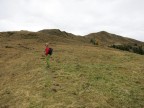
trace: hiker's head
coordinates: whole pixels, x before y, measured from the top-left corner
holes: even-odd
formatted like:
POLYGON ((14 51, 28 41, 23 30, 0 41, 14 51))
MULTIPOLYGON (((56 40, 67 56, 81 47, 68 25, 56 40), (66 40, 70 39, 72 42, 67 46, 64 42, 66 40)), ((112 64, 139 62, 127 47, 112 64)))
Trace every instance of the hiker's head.
POLYGON ((49 45, 49 43, 46 43, 45 46, 48 47, 49 45))

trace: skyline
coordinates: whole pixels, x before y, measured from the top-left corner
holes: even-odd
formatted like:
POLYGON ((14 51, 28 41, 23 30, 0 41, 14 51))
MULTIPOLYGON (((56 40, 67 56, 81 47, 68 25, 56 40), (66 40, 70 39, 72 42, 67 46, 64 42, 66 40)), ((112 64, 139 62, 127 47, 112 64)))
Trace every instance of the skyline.
POLYGON ((144 6, 143 8, 144 1, 142 0, 90 0, 92 1, 86 0, 32 0, 15 0, 11 1, 7 0, 0 0, 0 32, 5 31, 18 31, 23 30, 34 31, 34 32, 45 29, 61 29, 59 30, 64 31, 78 35, 86 35, 90 33, 93 33, 101 31, 106 31, 110 33, 120 35, 122 36, 131 38, 142 41, 144 42, 144 6))

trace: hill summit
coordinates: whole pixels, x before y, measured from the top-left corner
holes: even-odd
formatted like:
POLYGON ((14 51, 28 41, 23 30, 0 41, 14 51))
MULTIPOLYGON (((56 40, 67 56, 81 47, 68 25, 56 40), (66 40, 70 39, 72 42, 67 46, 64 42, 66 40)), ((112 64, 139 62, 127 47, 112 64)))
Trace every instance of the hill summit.
POLYGON ((143 42, 133 39, 121 36, 115 34, 109 33, 105 31, 100 31, 102 32, 93 33, 89 33, 91 34, 86 35, 86 37, 96 39, 96 40, 101 42, 101 43, 105 45, 118 44, 132 44, 136 43, 142 45, 140 44, 144 44, 143 42))
MULTIPOLYGON (((101 31, 96 33, 91 33, 87 35, 82 36, 82 38, 86 38, 84 39, 88 41, 91 39, 94 39, 103 45, 107 45, 118 44, 135 44, 135 43, 140 45, 144 44, 143 42, 133 39, 122 36, 117 35, 115 34, 109 33, 105 31, 101 31)), ((59 36, 68 37, 74 37, 79 35, 74 35, 74 34, 59 30, 60 29, 46 29, 39 31, 39 32, 51 35, 59 36)))
POLYGON ((88 43, 89 45, 90 40, 93 39, 99 42, 99 45, 110 46, 108 45, 119 44, 133 44, 144 45, 144 42, 143 42, 133 39, 121 36, 115 34, 109 33, 105 31, 101 31, 96 33, 91 33, 87 35, 82 36, 73 34, 71 33, 65 32, 67 31, 62 31, 58 29, 45 29, 41 30, 37 32, 33 32, 21 30, 22 31, 16 31, 0 32, 0 37, 4 37, 15 38, 16 40, 16 36, 18 38, 38 38, 36 39, 43 41, 41 40, 46 41, 48 39, 50 41, 64 42, 69 43, 67 42, 82 43, 88 43))

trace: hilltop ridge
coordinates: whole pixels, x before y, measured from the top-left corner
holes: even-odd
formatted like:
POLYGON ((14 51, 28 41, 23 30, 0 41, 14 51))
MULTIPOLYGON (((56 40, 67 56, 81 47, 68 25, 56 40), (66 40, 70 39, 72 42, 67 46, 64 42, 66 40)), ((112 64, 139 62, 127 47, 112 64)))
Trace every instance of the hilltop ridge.
POLYGON ((143 42, 133 39, 122 36, 117 35, 115 34, 109 33, 105 31, 101 31, 96 33, 91 33, 87 35, 82 36, 73 34, 71 33, 65 32, 67 31, 62 31, 58 29, 45 29, 41 30, 37 32, 26 31, 22 30, 20 31, 16 31, 0 32, 0 37, 7 37, 11 38, 11 37, 16 39, 16 37, 19 38, 23 38, 21 39, 26 38, 33 39, 33 38, 43 41, 41 40, 45 41, 47 40, 61 42, 66 42, 66 43, 70 42, 73 43, 71 42, 78 43, 85 43, 89 44, 90 40, 93 39, 94 39, 99 42, 99 45, 110 46, 108 45, 119 44, 133 44, 144 45, 144 42, 143 42))
POLYGON ((51 35, 63 36, 67 37, 68 36, 77 36, 75 35, 74 34, 63 31, 62 31, 58 29, 44 29, 37 32, 48 34, 51 35))
POLYGON ((144 42, 139 41, 131 38, 129 38, 122 36, 110 33, 109 33, 105 31, 101 31, 96 33, 91 33, 87 35, 86 36, 86 37, 95 39, 99 41, 105 45, 118 44, 135 44, 136 43, 142 45, 144 44, 144 42))

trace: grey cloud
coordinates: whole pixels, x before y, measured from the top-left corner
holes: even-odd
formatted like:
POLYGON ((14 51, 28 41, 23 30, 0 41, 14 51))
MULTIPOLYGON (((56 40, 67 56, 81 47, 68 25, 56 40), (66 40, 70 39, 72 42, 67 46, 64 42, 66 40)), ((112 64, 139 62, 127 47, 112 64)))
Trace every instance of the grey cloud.
POLYGON ((77 34, 83 35, 87 34, 91 32, 97 32, 103 30, 113 33, 130 37, 144 41, 144 34, 143 30, 144 26, 143 21, 144 23, 144 10, 143 6, 144 2, 143 0, 91 0, 12 0, 14 1, 6 0, 0 0, 0 14, 1 12, 0 21, 0 31, 13 30, 19 30, 24 29, 36 31, 41 29, 50 28, 56 28, 77 34))

